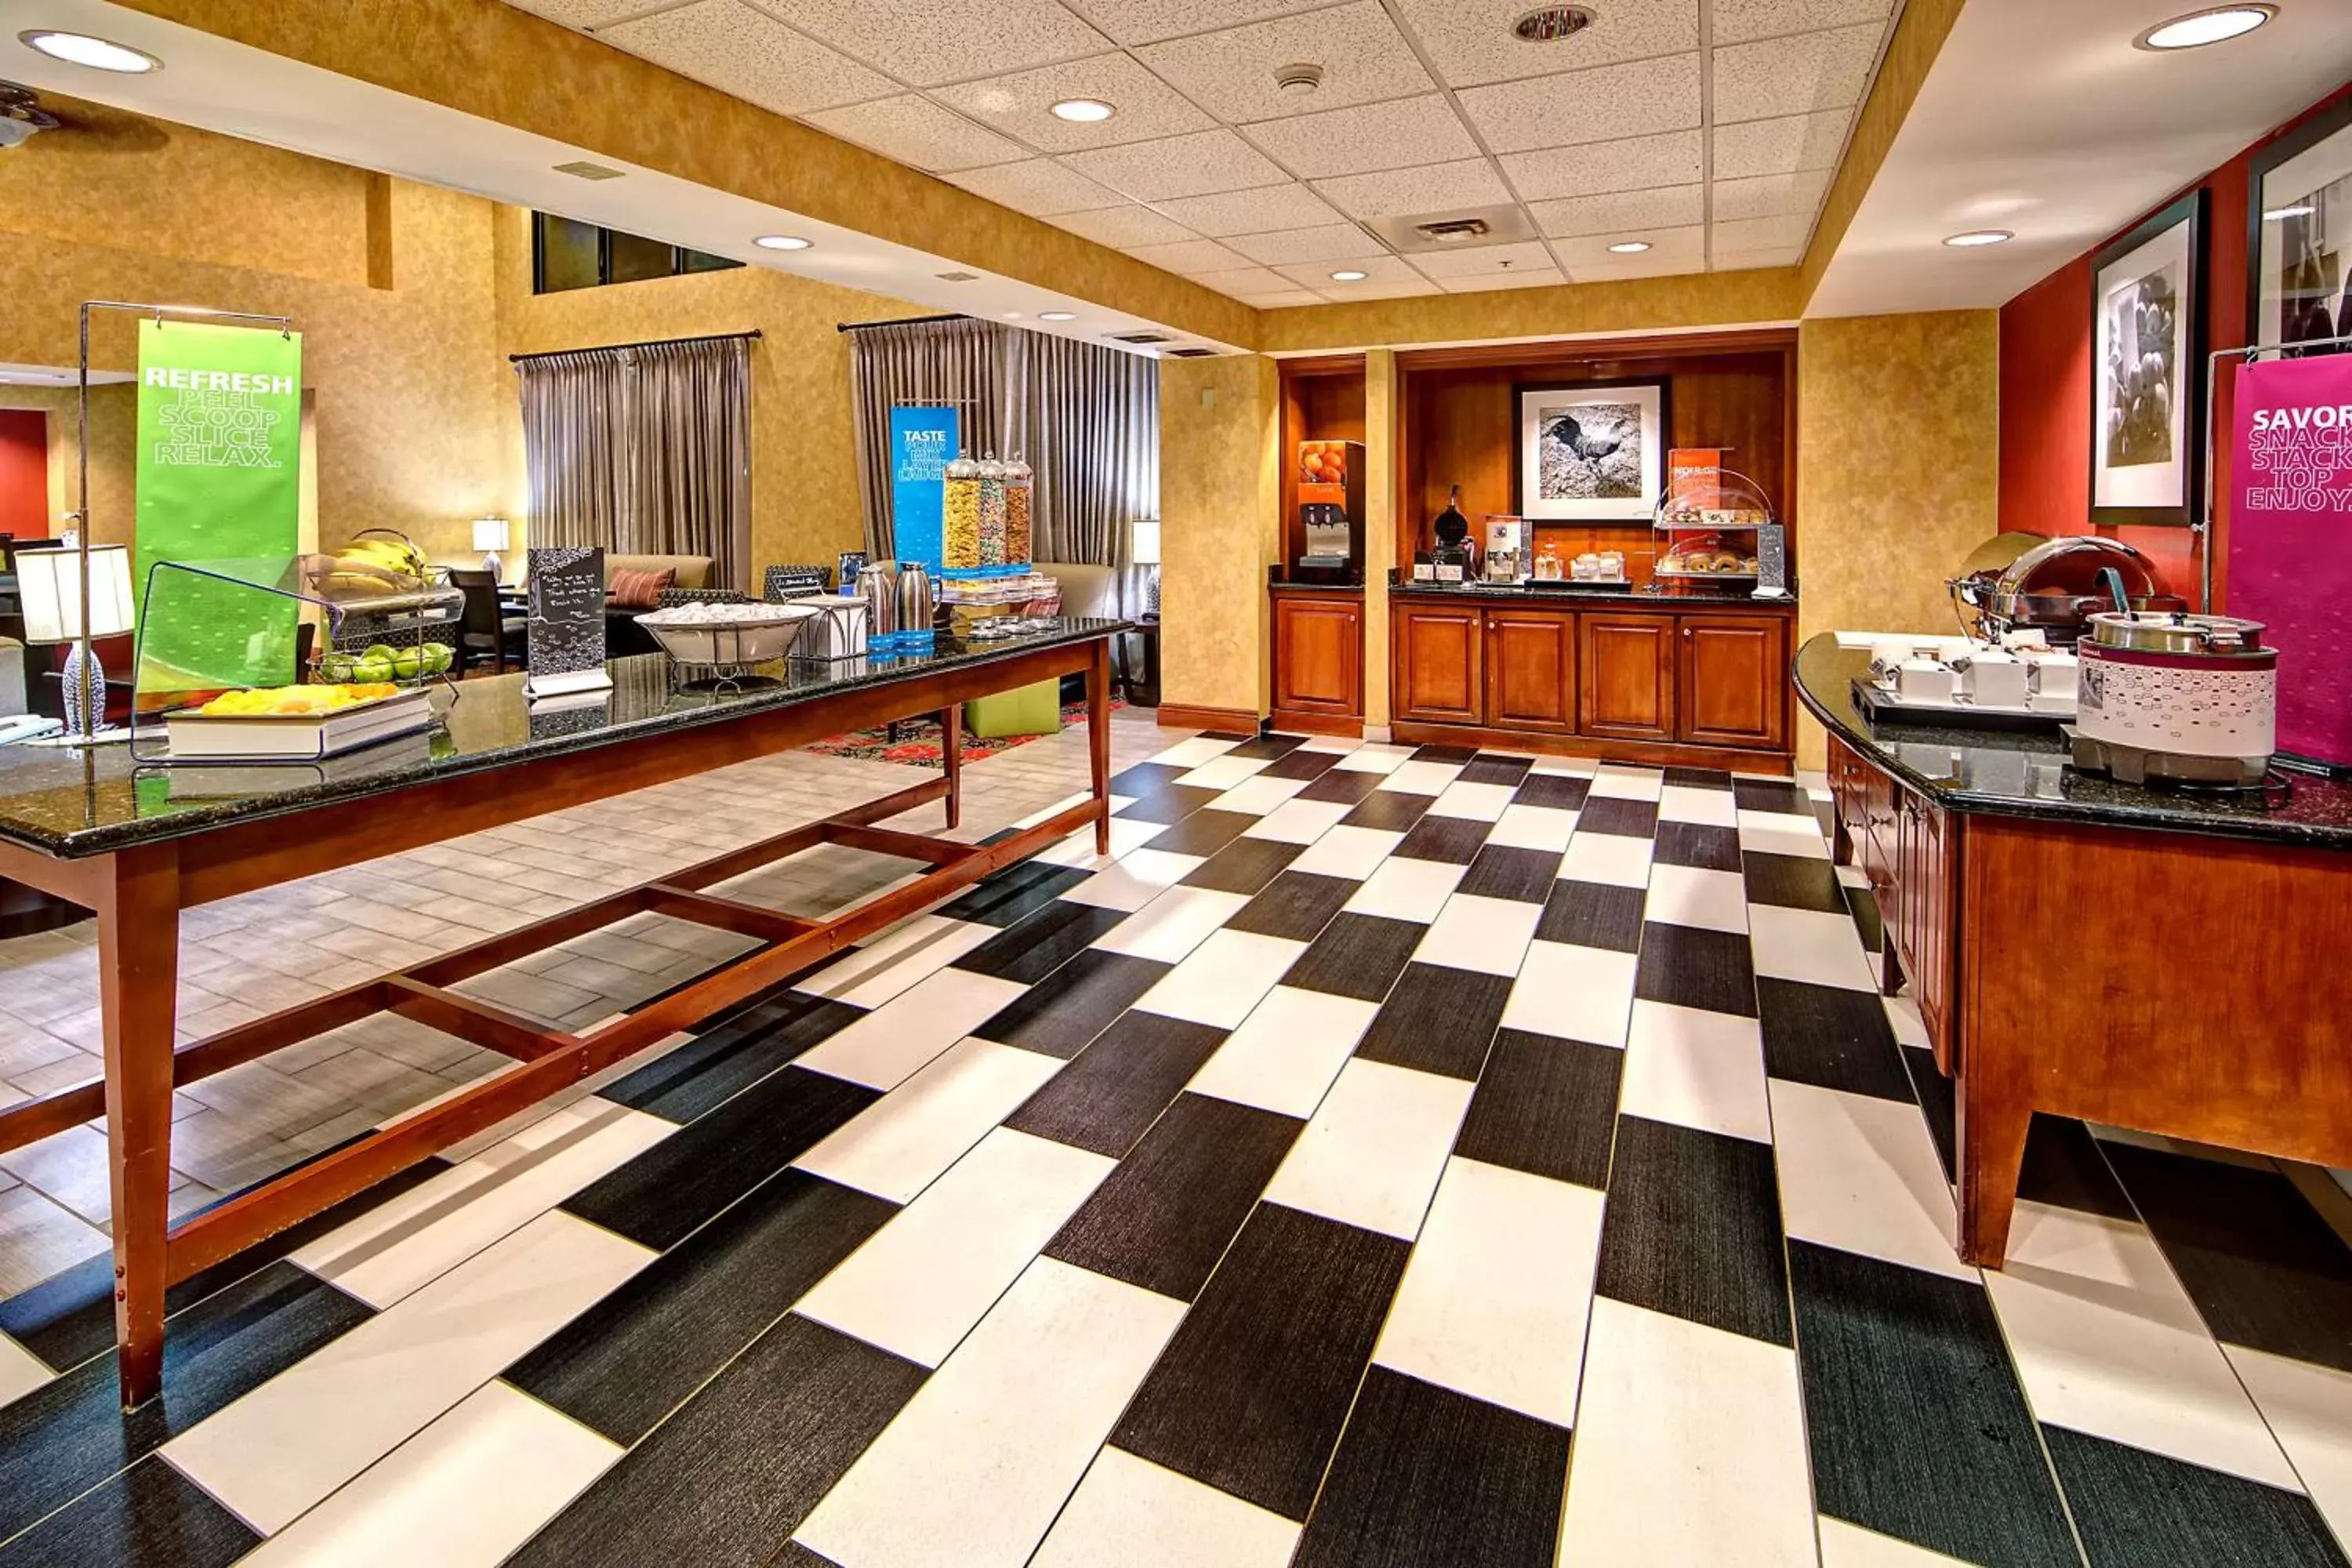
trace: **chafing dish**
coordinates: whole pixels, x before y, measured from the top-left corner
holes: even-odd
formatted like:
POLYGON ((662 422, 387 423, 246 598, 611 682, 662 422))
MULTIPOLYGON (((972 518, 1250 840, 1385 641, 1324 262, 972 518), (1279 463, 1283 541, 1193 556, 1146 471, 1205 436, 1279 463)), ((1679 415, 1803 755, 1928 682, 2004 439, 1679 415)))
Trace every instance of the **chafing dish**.
POLYGON ((2121 574, 2133 610, 2165 613, 2187 609, 2186 601, 2166 592, 2152 563, 2132 546, 2097 535, 2072 535, 2033 542, 2002 565, 1981 563, 1992 547, 1981 547, 1962 574, 1947 584, 1964 613, 1974 611, 1977 637, 1992 641, 2015 631, 2038 631, 2052 644, 2071 644, 2082 637, 2088 616, 2113 605, 2098 577, 2102 570, 2112 568, 2121 574))
POLYGON ((2262 782, 2273 753, 2277 652, 2263 644, 2263 623, 2223 616, 2110 612, 2094 614, 2079 644, 2081 698, 2076 724, 2069 734, 2075 765, 2135 784, 2158 780, 2248 788, 2262 782))

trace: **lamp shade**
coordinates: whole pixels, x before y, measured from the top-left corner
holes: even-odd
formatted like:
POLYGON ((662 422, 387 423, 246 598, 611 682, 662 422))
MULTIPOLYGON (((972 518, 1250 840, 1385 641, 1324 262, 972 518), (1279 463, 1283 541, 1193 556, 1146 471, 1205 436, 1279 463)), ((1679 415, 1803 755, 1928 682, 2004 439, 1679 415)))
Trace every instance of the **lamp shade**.
POLYGON ((509 521, 499 518, 485 518, 474 521, 472 525, 472 542, 474 550, 485 552, 504 552, 510 547, 510 530, 509 521))
POLYGON ((1132 532, 1132 559, 1135 564, 1158 564, 1161 560, 1161 522, 1157 517, 1136 520, 1132 532))
MULTIPOLYGON (((81 552, 72 549, 21 551, 14 557, 28 643, 72 642, 81 637, 81 552)), ((90 637, 121 636, 133 629, 134 613, 129 546, 92 545, 87 552, 91 574, 89 591, 90 637)))

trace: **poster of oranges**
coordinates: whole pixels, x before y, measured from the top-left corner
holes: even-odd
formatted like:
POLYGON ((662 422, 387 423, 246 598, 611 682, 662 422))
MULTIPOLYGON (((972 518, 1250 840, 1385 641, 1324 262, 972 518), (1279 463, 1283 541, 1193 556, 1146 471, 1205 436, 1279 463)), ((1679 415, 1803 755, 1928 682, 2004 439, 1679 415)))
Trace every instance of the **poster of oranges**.
POLYGON ((1306 440, 1299 443, 1299 481, 1304 484, 1324 484, 1343 486, 1347 483, 1349 443, 1343 440, 1306 440))

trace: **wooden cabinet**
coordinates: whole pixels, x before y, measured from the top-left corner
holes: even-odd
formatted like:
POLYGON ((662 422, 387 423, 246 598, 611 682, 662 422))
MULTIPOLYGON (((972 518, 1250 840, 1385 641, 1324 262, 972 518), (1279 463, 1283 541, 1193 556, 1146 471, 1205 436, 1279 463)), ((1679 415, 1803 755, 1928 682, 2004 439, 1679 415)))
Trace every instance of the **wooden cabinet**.
POLYGON ((1669 615, 1604 612, 1580 615, 1579 732, 1596 737, 1644 741, 1675 740, 1675 672, 1676 618, 1669 615))
POLYGON ((1679 738, 1689 742, 1769 750, 1785 744, 1789 679, 1785 618, 1709 614, 1679 617, 1676 697, 1679 738))
POLYGON ((1479 606, 1412 603, 1399 606, 1395 620, 1393 712, 1398 719, 1468 725, 1481 725, 1485 719, 1484 614, 1479 606))
POLYGON ((1338 595, 1276 596, 1274 601, 1275 677, 1273 703, 1277 711, 1355 720, 1362 715, 1362 606, 1360 598, 1338 595))
POLYGON ((1953 858, 1944 812, 1922 797, 1897 785, 1895 814, 1894 897, 1892 910, 1882 906, 1882 916, 1903 972, 1910 984, 1940 1070, 1952 1072, 1948 1003, 1951 995, 1949 935, 1952 918, 1953 858))
POLYGON ((1559 610, 1489 607, 1486 610, 1485 725, 1496 728, 1570 733, 1576 729, 1576 616, 1559 610))

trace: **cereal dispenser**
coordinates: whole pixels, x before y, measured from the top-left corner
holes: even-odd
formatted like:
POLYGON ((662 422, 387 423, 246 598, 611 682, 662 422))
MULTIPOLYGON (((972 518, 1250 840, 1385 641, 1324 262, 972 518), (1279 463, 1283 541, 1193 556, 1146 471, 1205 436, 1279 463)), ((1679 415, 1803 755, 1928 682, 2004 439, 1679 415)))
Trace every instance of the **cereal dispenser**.
POLYGON ((1005 514, 1004 562, 1009 569, 1024 574, 1032 565, 1034 545, 1033 519, 1034 479, 1033 468, 1017 456, 1003 463, 1003 486, 1005 514))
POLYGON ((982 567, 982 465, 961 452, 943 468, 943 514, 942 574, 950 575, 978 575, 982 567))
POLYGON ((978 464, 978 533, 979 564, 982 575, 1001 575, 1006 563, 1006 510, 1003 466, 990 453, 978 464))

